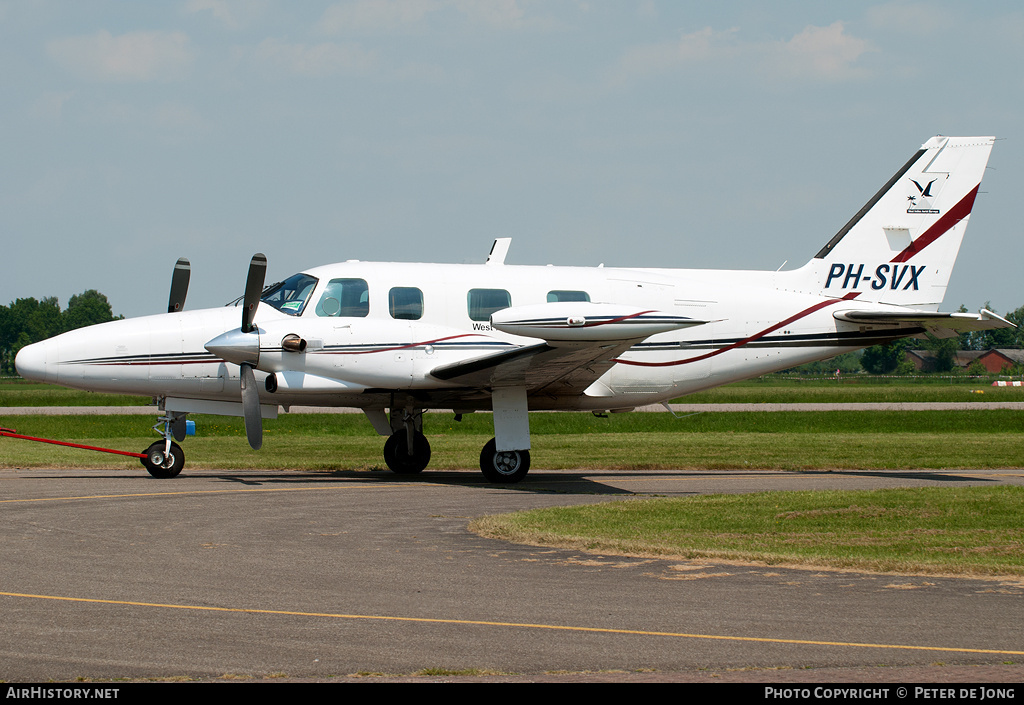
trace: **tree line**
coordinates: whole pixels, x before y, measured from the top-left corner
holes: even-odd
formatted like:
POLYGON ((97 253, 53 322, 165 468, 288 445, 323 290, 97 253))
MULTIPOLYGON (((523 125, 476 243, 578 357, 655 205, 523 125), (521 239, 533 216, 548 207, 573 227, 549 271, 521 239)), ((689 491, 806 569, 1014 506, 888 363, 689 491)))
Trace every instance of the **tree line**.
MULTIPOLYGON (((1018 327, 964 333, 954 337, 941 339, 928 334, 925 339, 911 338, 900 339, 886 345, 878 345, 823 361, 808 364, 788 371, 796 371, 812 374, 828 374, 838 371, 844 374, 863 372, 880 375, 917 373, 916 368, 905 353, 911 350, 924 350, 933 353, 933 372, 943 373, 956 370, 955 355, 961 351, 981 351, 993 349, 1018 349, 1024 347, 1024 305, 1003 316, 1018 327)), ((977 362, 977 368, 972 371, 983 375, 986 370, 977 362)), ((957 312, 967 312, 966 308, 961 305, 957 312)), ((987 301, 984 308, 991 310, 991 306, 987 301)))
POLYGON ((70 298, 67 308, 62 311, 56 297, 47 297, 40 300, 31 297, 17 299, 8 306, 0 306, 0 374, 10 375, 16 373, 14 362, 18 351, 25 346, 67 331, 124 317, 113 315, 111 306, 106 296, 93 288, 70 298))

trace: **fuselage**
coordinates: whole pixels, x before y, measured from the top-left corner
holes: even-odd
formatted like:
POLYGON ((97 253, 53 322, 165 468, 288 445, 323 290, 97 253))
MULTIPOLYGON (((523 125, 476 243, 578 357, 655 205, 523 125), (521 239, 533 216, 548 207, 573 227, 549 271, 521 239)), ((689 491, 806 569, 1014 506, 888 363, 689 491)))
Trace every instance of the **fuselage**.
MULTIPOLYGON (((298 283, 286 296, 266 294, 254 317, 259 333, 257 372, 262 403, 279 405, 392 406, 387 398, 396 393, 415 396, 419 408, 489 408, 490 399, 433 377, 429 372, 442 366, 532 344, 539 340, 504 333, 491 326, 488 316, 496 310, 564 301, 609 302, 639 311, 655 310, 707 322, 701 325, 654 335, 633 345, 582 394, 560 395, 549 390, 530 398, 530 409, 623 409, 673 398, 703 389, 824 358, 896 337, 836 320, 832 314, 867 304, 804 290, 799 272, 762 272, 581 267, 351 262, 315 267, 287 280, 298 283), (282 345, 287 337, 301 338, 306 348, 300 352, 282 345), (277 390, 267 391, 263 380, 273 372, 277 390)), ((74 331, 22 349, 16 364, 24 377, 95 391, 233 402, 239 398, 239 367, 204 349, 209 340, 238 327, 240 307, 231 306, 116 321, 74 331)))

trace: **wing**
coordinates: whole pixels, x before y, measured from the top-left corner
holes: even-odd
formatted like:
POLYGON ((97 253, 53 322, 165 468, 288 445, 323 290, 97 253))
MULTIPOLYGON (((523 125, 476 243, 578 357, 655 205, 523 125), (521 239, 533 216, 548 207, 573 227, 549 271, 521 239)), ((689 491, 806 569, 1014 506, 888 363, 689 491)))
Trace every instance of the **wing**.
POLYGON ((836 320, 862 325, 878 325, 898 328, 902 327, 921 328, 939 338, 949 338, 964 332, 1017 327, 1015 324, 986 309, 977 314, 957 312, 953 313, 918 311, 908 309, 901 311, 841 311, 834 314, 836 320))
POLYGON ((601 342, 573 342, 541 343, 439 367, 431 371, 431 376, 444 381, 457 383, 466 387, 489 388, 504 386, 525 386, 529 395, 548 393, 555 395, 580 394, 616 363, 611 361, 643 339, 634 339, 629 341, 601 342))
POLYGON ((631 305, 584 302, 552 302, 544 304, 503 309, 492 314, 490 321, 493 328, 515 335, 543 339, 545 342, 435 368, 430 374, 437 379, 477 388, 525 386, 528 395, 549 394, 556 396, 580 394, 614 365, 613 360, 634 345, 656 334, 704 324, 704 321, 652 310, 639 310, 631 305))

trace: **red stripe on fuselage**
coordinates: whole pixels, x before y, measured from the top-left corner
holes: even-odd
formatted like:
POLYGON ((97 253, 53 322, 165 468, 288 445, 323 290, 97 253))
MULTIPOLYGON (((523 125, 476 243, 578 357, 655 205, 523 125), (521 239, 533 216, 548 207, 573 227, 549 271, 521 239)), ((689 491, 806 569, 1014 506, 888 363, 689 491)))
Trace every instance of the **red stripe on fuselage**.
POLYGON ((401 345, 392 346, 360 351, 325 351, 326 354, 343 355, 358 355, 394 351, 415 348, 421 346, 432 345, 439 342, 468 337, 488 337, 478 334, 461 334, 425 341, 401 345))
POLYGON ((663 362, 644 362, 625 360, 620 358, 612 361, 614 362, 629 365, 651 367, 658 367, 675 366, 699 361, 716 356, 733 349, 738 348, 760 339, 772 332, 817 311, 840 302, 855 299, 861 292, 853 292, 846 295, 841 299, 831 299, 820 302, 784 320, 749 337, 718 350, 699 356, 682 360, 663 362))

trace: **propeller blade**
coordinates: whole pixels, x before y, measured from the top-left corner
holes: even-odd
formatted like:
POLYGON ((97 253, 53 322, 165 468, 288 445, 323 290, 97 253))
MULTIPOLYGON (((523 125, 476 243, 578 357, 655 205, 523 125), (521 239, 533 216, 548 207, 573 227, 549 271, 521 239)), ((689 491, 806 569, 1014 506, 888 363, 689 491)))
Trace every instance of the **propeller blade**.
POLYGON ((182 310, 186 299, 190 277, 190 261, 186 258, 179 258, 173 270, 168 307, 168 313, 174 313, 182 310))
POLYGON ((240 367, 241 392, 244 420, 248 442, 254 450, 259 450, 262 445, 262 418, 258 391, 252 366, 244 362, 240 367))
POLYGON ((245 334, 254 330, 253 321, 260 299, 263 290, 267 265, 267 260, 264 254, 256 253, 252 258, 246 283, 244 297, 241 329, 245 334))

